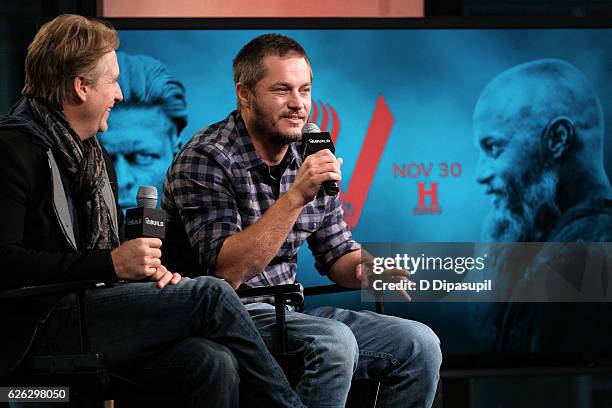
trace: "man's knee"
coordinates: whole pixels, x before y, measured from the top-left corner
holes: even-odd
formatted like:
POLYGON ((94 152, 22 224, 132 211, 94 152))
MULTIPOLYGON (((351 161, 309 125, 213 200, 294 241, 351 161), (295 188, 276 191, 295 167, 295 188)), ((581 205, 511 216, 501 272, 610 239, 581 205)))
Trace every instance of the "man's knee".
POLYGON ((189 337, 171 346, 146 365, 138 374, 136 382, 146 387, 154 387, 157 394, 161 396, 171 394, 180 399, 197 399, 212 393, 221 393, 227 395, 232 395, 238 392, 239 379, 238 364, 231 351, 224 346, 206 339, 195 337, 189 337))
POLYGON ((187 279, 186 282, 190 282, 197 287, 201 288, 205 288, 212 291, 221 292, 235 293, 234 289, 224 280, 216 277, 208 276, 201 276, 196 278, 191 279, 187 279))
POLYGON ((209 354, 209 361, 202 364, 202 368, 201 372, 204 376, 218 378, 220 384, 226 384, 228 387, 237 389, 239 382, 239 367, 236 359, 232 353, 228 349, 209 354))
POLYGON ((440 345, 440 340, 433 330, 423 323, 401 319, 397 319, 393 326, 391 331, 397 334, 396 341, 398 353, 397 358, 431 372, 438 372, 442 361, 442 355, 440 345))
POLYGON ((178 284, 190 285, 190 289, 196 300, 208 300, 212 301, 215 299, 219 299, 223 298, 225 301, 235 305, 242 304, 234 289, 224 280, 215 277, 207 276, 202 276, 195 278, 182 281, 178 284))
POLYGON ((183 369, 183 378, 188 380, 196 387, 202 387, 209 388, 209 392, 220 392, 222 387, 224 392, 238 392, 239 378, 238 363, 232 352, 226 347, 220 344, 204 339, 198 338, 189 338, 180 343, 188 353, 183 355, 182 363, 183 369))
POLYGON ((321 355, 321 363, 330 368, 347 372, 347 374, 352 374, 356 367, 358 361, 359 351, 357 342, 353 333, 348 326, 343 323, 329 319, 322 327, 320 333, 316 337, 314 346, 321 355))

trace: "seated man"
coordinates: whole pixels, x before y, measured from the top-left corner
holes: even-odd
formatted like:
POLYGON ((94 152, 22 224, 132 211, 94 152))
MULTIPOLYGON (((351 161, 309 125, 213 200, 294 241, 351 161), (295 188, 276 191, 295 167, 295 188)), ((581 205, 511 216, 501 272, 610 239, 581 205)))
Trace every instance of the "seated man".
MULTIPOLYGON (((254 406, 285 407, 303 406, 276 363, 269 354, 250 317, 229 285, 216 278, 183 279, 160 264, 161 240, 144 237, 119 244, 118 229, 121 214, 116 203, 116 179, 112 164, 96 138, 97 131, 106 131, 109 112, 123 98, 118 82, 119 71, 115 51, 119 41, 116 31, 103 23, 74 15, 62 15, 41 27, 28 49, 24 95, 0 122, 0 210, 7 215, 0 230, 0 258, 4 275, 0 289, 91 279, 101 280, 114 287, 90 292, 86 296, 88 344, 90 349, 104 354, 107 368, 116 373, 136 380, 145 390, 173 396, 174 406, 238 407, 238 388, 248 394, 254 406), (149 282, 117 283, 144 280, 149 282)), ((79 341, 74 296, 60 296, 0 305, 5 310, 0 320, 8 335, 1 336, 0 377, 19 369, 21 363, 33 355, 56 353, 79 353, 79 341)))
MULTIPOLYGON (((366 274, 361 272, 361 251, 342 218, 341 202, 338 197, 324 195, 320 185, 327 180, 340 180, 341 159, 336 159, 329 150, 322 150, 302 160, 300 138, 311 108, 312 70, 304 49, 292 39, 278 35, 262 35, 245 45, 234 60, 234 79, 239 108, 224 120, 199 132, 177 156, 166 177, 162 207, 166 209, 170 220, 183 222, 193 247, 197 248, 202 269, 223 278, 235 288, 243 284, 252 287, 295 282, 298 250, 306 239, 316 259, 317 269, 342 286, 359 287, 366 274)), ((441 359, 439 340, 430 328, 420 323, 389 316, 324 307, 303 313, 287 312, 287 326, 290 349, 304 351, 305 372, 296 388, 302 400, 308 407, 344 407, 352 378, 365 378, 383 381, 379 397, 381 407, 431 406, 434 398, 441 359)), ((268 347, 272 347, 274 311, 271 305, 254 301, 247 306, 268 347)))

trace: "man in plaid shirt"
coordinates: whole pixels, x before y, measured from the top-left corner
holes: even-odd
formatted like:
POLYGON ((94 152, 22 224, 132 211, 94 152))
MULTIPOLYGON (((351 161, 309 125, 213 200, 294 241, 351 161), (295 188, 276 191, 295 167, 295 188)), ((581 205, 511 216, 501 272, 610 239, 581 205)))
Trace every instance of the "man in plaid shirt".
MULTIPOLYGON (((305 239, 315 256, 317 269, 339 285, 359 288, 362 280, 360 246, 355 242, 342 217, 342 207, 338 196, 326 196, 321 187, 322 181, 340 180, 342 159, 338 159, 327 149, 301 159, 301 130, 310 114, 312 73, 309 60, 303 48, 292 39, 274 34, 267 34, 256 38, 243 47, 233 62, 238 108, 225 119, 199 132, 177 156, 166 176, 163 205, 170 220, 183 222, 192 246, 198 250, 200 264, 207 273, 223 278, 235 288, 243 284, 252 287, 296 282, 297 252, 305 239)), ((308 407, 344 407, 352 378, 368 378, 383 381, 379 396, 387 407, 431 406, 435 394, 441 357, 438 338, 428 327, 420 323, 367 311, 357 312, 327 306, 302 313, 290 311, 286 314, 290 351, 303 351, 305 372, 295 390, 308 407)), ((246 305, 265 341, 272 347, 275 313, 272 305, 255 301, 246 305)))

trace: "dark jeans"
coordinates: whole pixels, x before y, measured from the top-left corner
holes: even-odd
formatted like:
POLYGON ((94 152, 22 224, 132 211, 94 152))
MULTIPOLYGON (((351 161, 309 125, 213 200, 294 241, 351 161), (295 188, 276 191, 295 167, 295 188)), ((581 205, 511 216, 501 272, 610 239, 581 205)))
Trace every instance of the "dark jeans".
MULTIPOLYGON (((176 285, 169 285, 160 290, 152 283, 119 284, 112 288, 91 291, 87 298, 87 329, 89 350, 102 353, 108 369, 135 381, 153 394, 166 393, 174 398, 173 406, 190 407, 238 407, 238 388, 242 405, 276 407, 304 407, 297 395, 290 387, 282 371, 268 351, 250 317, 232 288, 222 280, 210 277, 201 277, 196 279, 184 279, 176 285)), ((74 299, 72 296, 62 301, 48 319, 34 346, 31 354, 65 353, 78 353, 78 332, 74 299)))

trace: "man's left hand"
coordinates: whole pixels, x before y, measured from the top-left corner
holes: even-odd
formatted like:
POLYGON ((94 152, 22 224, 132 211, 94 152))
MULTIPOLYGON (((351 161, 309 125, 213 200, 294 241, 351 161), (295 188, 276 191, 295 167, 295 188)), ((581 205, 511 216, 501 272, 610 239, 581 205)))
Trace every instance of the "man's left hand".
POLYGON ((162 289, 169 283, 173 285, 178 283, 183 277, 178 273, 173 273, 169 271, 161 264, 157 269, 156 273, 149 279, 152 281, 156 281, 158 288, 162 289))
MULTIPOLYGON (((371 266, 361 263, 356 266, 356 278, 362 282, 362 288, 371 288, 372 280, 373 278, 378 279, 384 282, 392 283, 409 282, 409 284, 414 284, 408 280, 411 274, 408 270, 396 268, 388 269, 379 274, 373 274, 371 266)), ((411 298, 407 291, 403 290, 397 291, 404 300, 411 301, 411 298)))

